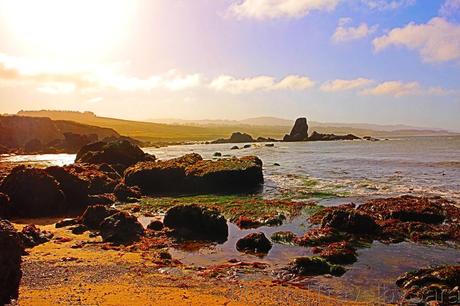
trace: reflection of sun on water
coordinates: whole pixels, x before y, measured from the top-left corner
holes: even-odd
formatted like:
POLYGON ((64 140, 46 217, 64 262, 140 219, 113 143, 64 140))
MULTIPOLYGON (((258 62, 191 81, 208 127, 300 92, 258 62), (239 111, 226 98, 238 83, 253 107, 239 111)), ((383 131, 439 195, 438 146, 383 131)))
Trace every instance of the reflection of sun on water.
POLYGON ((25 52, 34 52, 43 55, 51 55, 66 58, 74 58, 81 59, 87 56, 94 56, 94 53, 102 55, 121 43, 128 33, 129 23, 132 22, 136 7, 136 1, 108 0, 42 0, 38 1, 16 0, 0 2, 2 16, 7 25, 7 33, 20 44, 25 52))

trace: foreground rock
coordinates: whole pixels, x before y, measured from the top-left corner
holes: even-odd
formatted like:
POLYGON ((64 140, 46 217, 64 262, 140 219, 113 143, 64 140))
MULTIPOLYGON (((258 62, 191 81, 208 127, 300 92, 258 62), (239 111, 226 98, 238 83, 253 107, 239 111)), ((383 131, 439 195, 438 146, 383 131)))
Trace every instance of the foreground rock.
POLYGON ((196 205, 179 205, 181 206, 176 206, 168 210, 163 221, 164 225, 175 230, 178 237, 186 239, 194 239, 215 241, 219 242, 223 242, 227 240, 228 232, 227 220, 215 210, 212 210, 200 207, 196 205))
POLYGON ((285 135, 283 139, 283 141, 293 142, 294 141, 306 141, 308 137, 308 128, 307 119, 305 118, 300 118, 296 119, 295 123, 289 135, 285 135))
POLYGON ((140 223, 138 222, 136 217, 129 214, 125 212, 118 212, 104 219, 104 220, 100 225, 100 234, 103 240, 103 241, 116 243, 127 244, 131 243, 138 240, 144 233, 144 229, 140 223))
POLYGON ((142 161, 151 161, 156 160, 154 156, 145 153, 136 145, 126 140, 120 140, 112 142, 95 142, 82 147, 77 154, 75 161, 79 163, 100 164, 105 163, 111 165, 115 165, 123 169, 142 161))
POLYGON ((404 292, 403 300, 402 303, 417 305, 425 305, 431 302, 437 302, 432 305, 458 305, 460 302, 460 266, 445 266, 433 268, 421 269, 417 271, 407 273, 400 277, 396 283, 404 292))
POLYGON ((318 275, 329 274, 335 276, 339 276, 343 275, 346 271, 343 267, 336 265, 331 264, 322 258, 313 256, 314 257, 299 257, 292 261, 289 266, 288 271, 296 275, 307 276, 313 276, 318 275))
POLYGON ((328 141, 347 140, 357 140, 361 138, 352 134, 343 135, 327 134, 322 134, 315 131, 308 137, 308 141, 328 141))
POLYGON ((20 281, 22 276, 21 267, 21 256, 24 250, 19 235, 14 228, 12 224, 5 220, 0 220, 0 305, 8 304, 13 299, 17 299, 19 290, 20 281))
POLYGON ((53 234, 49 232, 45 231, 42 231, 33 224, 29 224, 31 225, 26 225, 22 230, 20 234, 21 239, 25 248, 31 248, 47 242, 50 241, 53 236, 53 234))
POLYGON ((139 163, 127 169, 125 174, 124 182, 129 186, 138 186, 144 194, 196 193, 229 192, 239 192, 253 190, 263 183, 262 162, 256 157, 248 157, 212 160, 203 160, 200 155, 193 153, 177 158, 164 161, 139 163))
POLYGON ((242 238, 238 240, 236 245, 236 249, 241 252, 252 253, 261 254, 259 253, 265 254, 269 252, 272 247, 272 244, 261 231, 258 233, 253 233, 249 234, 242 238))

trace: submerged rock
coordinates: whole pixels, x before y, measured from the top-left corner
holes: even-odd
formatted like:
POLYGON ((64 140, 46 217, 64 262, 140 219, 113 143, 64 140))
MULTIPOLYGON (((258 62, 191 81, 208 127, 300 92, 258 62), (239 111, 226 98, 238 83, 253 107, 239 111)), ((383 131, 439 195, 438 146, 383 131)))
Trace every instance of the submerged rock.
POLYGON ((176 230, 176 233, 179 237, 187 239, 197 239, 223 242, 227 240, 228 230, 227 221, 218 211, 200 207, 196 205, 179 205, 181 206, 176 206, 168 210, 163 221, 164 225, 168 227, 176 230))
POLYGON ((324 259, 320 257, 312 256, 314 257, 299 257, 292 261, 288 267, 288 271, 294 274, 304 276, 313 276, 318 275, 329 274, 335 276, 339 276, 343 275, 346 271, 342 266, 336 265, 331 264, 324 259))
POLYGON ((308 137, 308 128, 307 119, 305 118, 297 118, 293 127, 289 135, 285 135, 283 139, 283 141, 293 142, 294 141, 306 141, 308 137))
POLYGON ((327 260, 328 262, 336 264, 350 264, 356 262, 357 259, 356 250, 349 241, 343 241, 337 242, 329 244, 324 247, 315 247, 312 252, 327 260))
POLYGON ((141 224, 138 222, 136 217, 129 214, 125 212, 118 212, 104 219, 104 220, 100 225, 100 234, 102 237, 103 241, 110 242, 126 244, 127 243, 131 243, 138 240, 144 234, 144 230, 141 224))
POLYGON ((9 304, 12 299, 17 299, 18 297, 20 281, 22 276, 21 267, 21 256, 24 251, 21 240, 19 235, 10 222, 0 219, 0 305, 9 304))
POLYGON ((33 224, 29 224, 31 225, 26 225, 22 230, 20 234, 23 244, 26 248, 31 248, 47 242, 51 240, 54 235, 50 232, 46 231, 42 231, 33 224))
POLYGON ((240 216, 235 223, 240 229, 244 229, 255 228, 259 227, 263 225, 263 223, 259 221, 248 217, 242 216, 240 216))
POLYGON ((212 142, 212 143, 216 144, 225 143, 236 143, 251 142, 255 142, 255 141, 251 135, 244 133, 239 132, 235 132, 227 139, 219 139, 212 142))
POLYGON ((403 300, 402 303, 411 303, 419 305, 425 305, 431 302, 438 302, 432 305, 458 305, 460 294, 460 268, 459 264, 454 266, 445 266, 421 269, 417 271, 405 273, 403 276, 399 277, 396 283, 404 292, 403 300))
POLYGON ((261 231, 257 233, 253 233, 249 234, 242 238, 237 241, 236 245, 236 249, 241 252, 254 253, 268 253, 272 247, 272 244, 261 231))
POLYGON ((276 232, 271 235, 271 240, 275 242, 289 244, 293 243, 296 237, 296 236, 293 232, 287 231, 278 231, 280 232, 276 232))
POLYGON ((327 141, 346 140, 357 140, 361 138, 352 134, 343 135, 327 134, 322 134, 315 131, 308 137, 308 141, 327 141))
POLYGON ((35 217, 57 215, 63 213, 67 208, 66 199, 64 194, 60 187, 59 183, 43 169, 31 168, 23 166, 19 166, 14 168, 10 174, 4 179, 0 187, 0 190, 7 194, 10 199, 11 215, 19 217, 35 217))
POLYGON ((294 242, 302 246, 315 246, 341 241, 346 237, 333 228, 329 227, 323 227, 321 228, 313 228, 307 231, 302 237, 297 237, 294 242))
POLYGON ((195 194, 213 192, 239 192, 253 189, 263 183, 262 162, 257 157, 227 158, 216 160, 203 160, 200 155, 194 153, 170 160, 155 162, 139 163, 127 169, 125 173, 125 183, 129 186, 139 186, 143 193, 152 194, 161 194, 182 193, 186 192, 195 194))
POLYGON ((77 154, 75 161, 79 163, 101 164, 106 163, 112 165, 120 165, 125 168, 135 164, 135 163, 143 161, 151 161, 156 160, 154 156, 145 153, 136 145, 127 140, 117 140, 119 141, 107 142, 95 142, 82 147, 77 154))
POLYGON ((371 235, 375 233, 379 230, 379 227, 373 219, 368 215, 351 210, 347 211, 343 210, 336 210, 325 215, 322 221, 321 225, 323 228, 326 227, 334 228, 340 231, 351 233, 355 233, 365 235, 371 235))

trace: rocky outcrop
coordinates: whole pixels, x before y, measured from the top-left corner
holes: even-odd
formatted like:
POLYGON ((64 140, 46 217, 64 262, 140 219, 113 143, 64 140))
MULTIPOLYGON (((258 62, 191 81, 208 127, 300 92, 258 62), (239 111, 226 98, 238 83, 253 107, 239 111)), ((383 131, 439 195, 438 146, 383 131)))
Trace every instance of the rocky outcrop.
POLYGON ((228 232, 227 220, 217 211, 204 208, 194 205, 179 205, 168 210, 164 218, 163 222, 165 226, 175 230, 175 235, 180 238, 189 239, 196 239, 223 242, 227 240, 228 232))
POLYGON ((254 142, 257 140, 254 140, 252 136, 248 134, 239 132, 235 132, 227 139, 219 139, 212 142, 212 143, 216 144, 225 143, 239 143, 250 142, 254 142))
POLYGON ((291 142, 296 141, 306 141, 308 137, 308 128, 307 119, 305 118, 300 118, 296 119, 295 123, 289 135, 285 135, 283 139, 283 141, 291 142))
POLYGON ((137 241, 144 233, 144 229, 142 225, 138 222, 136 217, 129 214, 125 212, 120 211, 104 219, 104 220, 100 225, 100 234, 103 240, 103 241, 116 243, 127 244, 137 241))
POLYGON ((154 161, 156 157, 145 153, 137 146, 126 140, 121 140, 107 143, 105 142, 97 142, 89 144, 81 148, 76 157, 76 163, 101 164, 117 165, 122 168, 126 168, 139 162, 146 161, 154 161))
POLYGON ((11 212, 14 216, 27 217, 31 217, 48 216, 62 214, 66 209, 66 198, 57 181, 43 169, 30 168, 23 166, 18 166, 4 179, 0 187, 0 190, 8 195, 11 202, 10 204, 11 212))
POLYGON ((253 233, 249 234, 242 238, 237 241, 236 245, 236 249, 241 252, 250 253, 261 254, 265 254, 269 252, 272 247, 272 243, 268 239, 261 231, 257 233, 253 233))
POLYGON ((250 190, 256 188, 263 183, 262 162, 256 157, 229 158, 225 158, 217 160, 203 160, 200 155, 194 153, 170 160, 155 162, 149 162, 139 163, 129 168, 125 172, 124 182, 129 186, 139 186, 143 193, 154 194, 193 193, 195 194, 214 192, 238 192, 250 190))
POLYGON ((327 134, 321 134, 315 131, 308 137, 308 141, 328 141, 347 140, 356 140, 360 139, 359 137, 352 134, 343 135, 327 134))
POLYGON ((460 294, 459 284, 460 286, 460 265, 455 266, 445 266, 421 269, 417 271, 405 273, 403 276, 399 277, 396 283, 404 292, 401 304, 422 305, 458 305, 460 294))
POLYGON ((17 299, 18 297, 20 281, 22 276, 21 267, 21 256, 24 252, 21 240, 18 233, 14 228, 12 224, 5 220, 0 220, 0 305, 8 304, 13 299, 17 299))
POLYGON ((336 210, 325 215, 322 221, 321 226, 323 228, 333 228, 337 230, 342 232, 362 234, 367 234, 371 235, 376 233, 379 229, 379 227, 374 220, 370 216, 356 211, 336 210))

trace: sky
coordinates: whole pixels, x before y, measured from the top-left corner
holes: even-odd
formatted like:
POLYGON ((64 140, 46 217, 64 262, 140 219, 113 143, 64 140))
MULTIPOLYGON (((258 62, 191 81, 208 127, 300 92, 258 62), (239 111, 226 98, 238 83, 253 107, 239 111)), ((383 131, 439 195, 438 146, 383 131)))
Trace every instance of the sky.
POLYGON ((0 0, 0 113, 15 113, 20 110, 50 109, 92 111, 102 116, 142 120, 160 118, 203 119, 239 119, 261 116, 273 116, 291 119, 302 116, 314 121, 355 123, 404 124, 460 131, 460 0, 39 0, 0 0))

